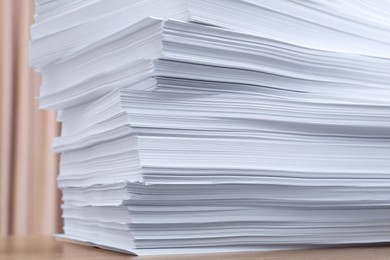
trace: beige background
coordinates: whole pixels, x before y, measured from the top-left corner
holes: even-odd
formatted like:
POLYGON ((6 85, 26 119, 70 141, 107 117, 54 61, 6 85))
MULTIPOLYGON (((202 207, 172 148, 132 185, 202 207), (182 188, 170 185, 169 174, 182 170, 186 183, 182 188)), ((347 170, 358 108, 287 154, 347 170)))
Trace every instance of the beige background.
POLYGON ((57 134, 59 128, 53 112, 38 110, 35 98, 38 94, 39 82, 39 76, 28 66, 28 43, 30 26, 33 20, 34 0, 0 0, 0 136, 0 236, 11 235, 32 235, 51 234, 60 231, 61 223, 59 204, 60 197, 56 185, 56 178, 58 166, 58 159, 50 150, 51 138, 57 134))

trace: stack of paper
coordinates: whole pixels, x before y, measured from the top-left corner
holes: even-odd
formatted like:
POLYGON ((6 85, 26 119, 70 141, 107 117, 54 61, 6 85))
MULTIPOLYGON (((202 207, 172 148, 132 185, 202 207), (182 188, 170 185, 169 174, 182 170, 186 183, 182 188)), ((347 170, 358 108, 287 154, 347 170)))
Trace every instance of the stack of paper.
POLYGON ((390 5, 385 1, 349 1, 183 0, 162 1, 158 0, 37 0, 36 22, 32 29, 31 62, 42 74, 40 107, 58 111, 58 118, 62 123, 62 134, 53 141, 54 151, 61 153, 59 185, 63 192, 64 237, 106 248, 142 255, 199 252, 255 251, 381 242, 390 241, 390 22, 387 15, 390 5))

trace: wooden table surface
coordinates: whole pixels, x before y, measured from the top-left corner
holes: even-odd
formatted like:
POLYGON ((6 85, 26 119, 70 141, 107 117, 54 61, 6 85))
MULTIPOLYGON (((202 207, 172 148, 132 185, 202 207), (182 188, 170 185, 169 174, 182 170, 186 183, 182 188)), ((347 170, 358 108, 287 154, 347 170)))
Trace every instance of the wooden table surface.
POLYGON ((148 259, 153 260, 168 260, 166 259, 179 260, 183 259, 190 260, 209 260, 207 259, 220 260, 224 259, 231 260, 250 260, 254 259, 263 260, 356 260, 390 260, 390 246, 366 247, 343 248, 285 251, 258 253, 211 254, 170 256, 138 257, 85 246, 57 240, 50 237, 22 238, 18 237, 10 237, 8 238, 0 238, 0 260, 49 260, 53 259, 78 260, 127 260, 131 259, 144 260, 148 259))

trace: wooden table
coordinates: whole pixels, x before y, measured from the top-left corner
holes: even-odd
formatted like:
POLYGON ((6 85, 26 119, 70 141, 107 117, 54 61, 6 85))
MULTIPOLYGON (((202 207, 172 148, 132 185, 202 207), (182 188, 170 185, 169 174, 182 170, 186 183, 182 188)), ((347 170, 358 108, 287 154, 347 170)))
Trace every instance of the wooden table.
POLYGON ((390 260, 390 246, 366 247, 343 248, 331 249, 301 250, 258 253, 211 254, 195 255, 168 256, 150 257, 137 257, 90 247, 80 245, 56 240, 54 238, 46 237, 29 238, 11 237, 0 239, 0 260, 49 260, 53 259, 76 260, 117 260, 132 259, 143 260, 148 259, 153 260, 165 260, 169 259, 176 260, 182 259, 189 260, 220 260, 224 259, 231 260, 250 260, 254 259, 263 260, 359 260, 390 260))

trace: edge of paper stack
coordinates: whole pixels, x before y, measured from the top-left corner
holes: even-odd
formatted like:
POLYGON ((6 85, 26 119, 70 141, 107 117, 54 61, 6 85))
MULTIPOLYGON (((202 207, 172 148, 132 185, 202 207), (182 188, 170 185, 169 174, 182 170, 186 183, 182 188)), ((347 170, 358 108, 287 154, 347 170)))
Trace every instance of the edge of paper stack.
POLYGON ((31 29, 30 63, 43 76, 39 100, 40 108, 55 110, 62 125, 61 135, 53 140, 53 150, 61 154, 58 184, 63 194, 64 233, 57 237, 126 253, 144 255, 255 251, 321 247, 390 242, 390 69, 390 4, 384 0, 354 1, 311 0, 307 1, 225 0, 36 0, 35 23, 31 29))

